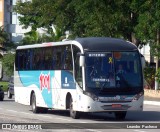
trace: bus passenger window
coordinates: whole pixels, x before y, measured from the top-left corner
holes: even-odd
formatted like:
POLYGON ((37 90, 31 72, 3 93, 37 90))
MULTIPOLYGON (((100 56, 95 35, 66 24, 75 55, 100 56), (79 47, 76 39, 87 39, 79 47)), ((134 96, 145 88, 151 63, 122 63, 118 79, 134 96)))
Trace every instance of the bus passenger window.
POLYGON ((73 68, 72 63, 72 58, 71 47, 69 46, 65 46, 65 49, 63 50, 62 61, 62 69, 65 70, 71 70, 72 72, 73 68))

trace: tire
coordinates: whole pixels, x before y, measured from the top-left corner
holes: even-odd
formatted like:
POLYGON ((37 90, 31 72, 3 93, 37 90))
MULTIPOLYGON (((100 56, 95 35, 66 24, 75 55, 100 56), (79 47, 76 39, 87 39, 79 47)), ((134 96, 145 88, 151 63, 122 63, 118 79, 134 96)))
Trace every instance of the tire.
POLYGON ((125 111, 118 111, 120 112, 116 112, 114 113, 117 120, 124 120, 126 116, 127 112, 125 111))
POLYGON ((43 113, 47 113, 48 112, 48 108, 40 108, 40 112, 43 113))
POLYGON ((33 113, 39 113, 40 111, 40 107, 37 107, 36 104, 36 97, 34 92, 31 97, 31 105, 33 113))
POLYGON ((4 98, 0 98, 0 101, 3 101, 4 98))
POLYGON ((73 101, 71 97, 70 100, 70 117, 72 117, 74 119, 79 119, 80 117, 80 112, 76 111, 73 110, 73 101))
POLYGON ((10 100, 12 98, 12 94, 10 93, 9 88, 7 92, 7 96, 10 100))

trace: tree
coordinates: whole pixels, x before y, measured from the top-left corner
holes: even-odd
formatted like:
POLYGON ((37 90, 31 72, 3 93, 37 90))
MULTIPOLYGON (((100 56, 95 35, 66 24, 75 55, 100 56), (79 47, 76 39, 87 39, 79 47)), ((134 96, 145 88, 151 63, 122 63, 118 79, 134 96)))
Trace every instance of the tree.
POLYGON ((62 36, 61 31, 60 31, 57 29, 55 29, 55 34, 53 35, 45 33, 43 33, 41 34, 36 31, 31 31, 27 33, 25 33, 25 37, 21 40, 19 44, 21 45, 36 44, 46 42, 60 41, 60 40, 62 36))
POLYGON ((6 45, 5 44, 9 41, 7 32, 5 32, 3 27, 1 25, 0 30, 0 44, 2 47, 6 45))
POLYGON ((31 27, 33 31, 36 31, 37 28, 43 27, 49 29, 51 29, 52 23, 53 25, 53 20, 54 18, 52 9, 54 9, 52 5, 54 5, 54 0, 40 0, 42 1, 36 0, 32 0, 32 2, 30 1, 24 2, 24 3, 20 1, 18 2, 17 3, 14 9, 17 13, 21 14, 21 16, 19 16, 20 24, 24 26, 24 28, 26 28, 31 27), (36 7, 36 11, 35 9, 36 7))
MULTIPOLYGON (((140 6, 139 7, 139 14, 140 14, 138 18, 139 23, 135 26, 135 31, 137 34, 137 35, 139 38, 147 43, 149 43, 151 48, 151 54, 157 57, 156 60, 156 71, 158 71, 158 62, 160 55, 159 49, 160 49, 160 16, 160 9, 159 11, 160 5, 160 0, 143 0, 140 6)), ((158 82, 156 81, 155 89, 158 89, 158 82)), ((136 0, 137 2, 138 4, 138 0, 136 0)), ((157 80, 157 79, 158 78, 154 79, 157 80)))
POLYGON ((98 1, 99 0, 92 1, 94 0, 57 0, 59 1, 53 0, 41 0, 43 1, 36 0, 32 0, 32 2, 23 2, 25 3, 18 2, 14 10, 21 15, 19 18, 21 23, 26 28, 30 25, 34 31, 35 30, 40 27, 44 27, 49 30, 53 24, 57 26, 57 27, 61 29, 62 33, 68 30, 72 32, 72 36, 75 37, 99 36, 117 37, 124 38, 128 40, 132 41, 132 37, 134 32, 134 27, 137 23, 137 15, 131 7, 131 5, 135 0, 130 1, 120 0, 121 1, 111 0, 107 0, 109 1, 104 0, 98 1))
POLYGON ((2 64, 4 72, 9 76, 13 75, 14 67, 15 55, 10 53, 9 53, 5 55, 4 55, 2 59, 2 64))

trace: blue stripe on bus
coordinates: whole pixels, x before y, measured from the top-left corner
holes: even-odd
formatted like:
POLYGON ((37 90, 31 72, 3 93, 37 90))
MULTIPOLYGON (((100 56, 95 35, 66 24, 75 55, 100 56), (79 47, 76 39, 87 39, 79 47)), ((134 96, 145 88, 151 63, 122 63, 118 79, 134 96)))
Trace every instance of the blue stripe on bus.
POLYGON ((28 87, 32 85, 36 85, 33 87, 35 87, 41 90, 42 95, 45 102, 49 108, 53 108, 52 89, 54 90, 54 84, 51 83, 54 83, 50 80, 54 77, 55 77, 60 81, 61 81, 61 88, 64 89, 76 89, 76 85, 73 78, 73 74, 71 72, 63 70, 62 72, 61 70, 61 78, 56 77, 55 73, 55 71, 19 71, 19 74, 21 82, 24 87, 28 87), (60 78, 61 80, 59 80, 60 78))
POLYGON ((24 87, 30 87, 28 86, 34 85, 41 90, 42 95, 45 102, 49 108, 52 108, 53 106, 52 99, 51 82, 51 78, 55 76, 54 74, 56 73, 53 71, 19 71, 19 75, 22 83, 24 87))
POLYGON ((73 74, 70 72, 66 70, 67 71, 63 70, 61 73, 61 85, 62 89, 76 89, 76 85, 73 78, 73 74))

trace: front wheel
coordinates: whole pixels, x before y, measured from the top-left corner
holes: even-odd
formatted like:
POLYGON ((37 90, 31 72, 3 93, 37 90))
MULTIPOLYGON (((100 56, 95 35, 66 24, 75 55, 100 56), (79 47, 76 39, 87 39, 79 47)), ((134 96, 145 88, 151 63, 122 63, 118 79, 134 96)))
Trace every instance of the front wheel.
POLYGON ((1 96, 0 101, 3 101, 5 99, 2 97, 1 96))
POLYGON ((116 118, 116 119, 120 120, 124 120, 126 116, 127 112, 125 111, 119 111, 114 113, 116 118))
POLYGON ((40 107, 37 107, 36 104, 36 97, 34 92, 31 97, 31 105, 33 113, 39 113, 40 109, 40 107))
POLYGON ((79 119, 80 117, 80 112, 76 111, 73 110, 73 101, 71 97, 70 100, 70 117, 72 117, 74 119, 79 119))

